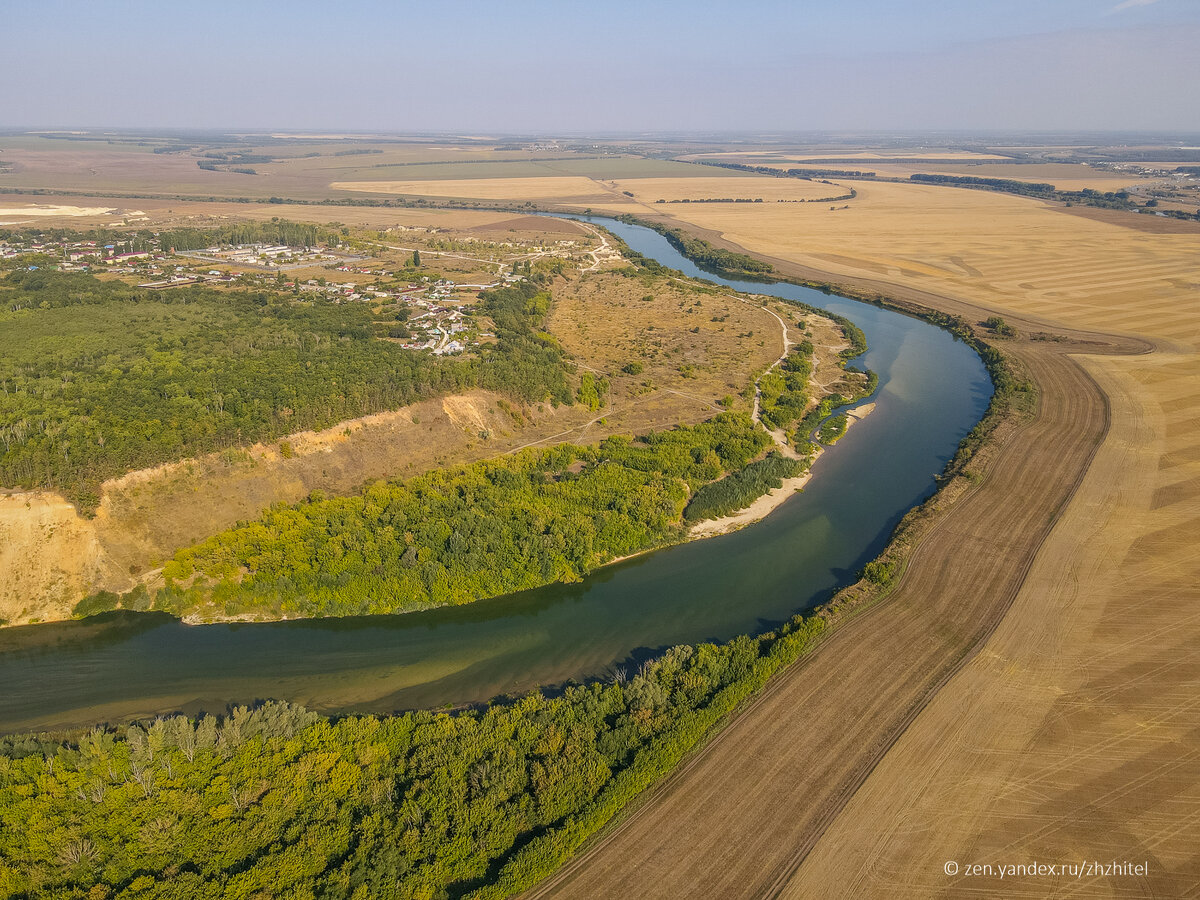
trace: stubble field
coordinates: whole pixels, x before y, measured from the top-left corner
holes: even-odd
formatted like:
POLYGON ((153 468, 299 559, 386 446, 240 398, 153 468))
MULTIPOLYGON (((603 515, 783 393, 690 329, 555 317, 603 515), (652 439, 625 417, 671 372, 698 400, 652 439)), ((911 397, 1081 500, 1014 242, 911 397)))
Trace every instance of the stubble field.
POLYGON ((1200 399, 1196 335, 1200 333, 1200 232, 1189 225, 1158 234, 1125 226, 1145 217, 1067 215, 1039 202, 984 193, 872 184, 849 213, 821 217, 804 210, 688 207, 687 220, 702 233, 771 258, 785 271, 833 280, 980 320, 993 311, 1034 337, 1007 345, 1041 387, 1041 406, 1033 422, 999 442, 979 481, 921 543, 899 589, 785 677, 611 836, 535 895, 616 897, 632 889, 651 896, 677 896, 700 884, 719 885, 731 896, 995 896, 1182 896, 1197 883, 1200 692, 1200 620, 1194 612, 1200 568, 1200 399), (1149 875, 1083 881, 946 877, 944 862, 1073 862, 1092 859, 1148 861, 1149 875))

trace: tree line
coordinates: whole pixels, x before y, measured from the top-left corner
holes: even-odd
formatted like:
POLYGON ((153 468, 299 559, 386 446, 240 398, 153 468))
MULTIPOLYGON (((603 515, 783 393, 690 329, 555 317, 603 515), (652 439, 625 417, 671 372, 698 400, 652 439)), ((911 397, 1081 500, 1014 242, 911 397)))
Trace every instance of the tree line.
POLYGON ((703 486, 695 493, 685 509, 685 519, 689 522, 697 522, 729 515, 747 507, 759 497, 781 487, 783 480, 796 477, 804 473, 810 464, 808 459, 791 459, 773 451, 762 459, 752 462, 744 468, 724 478, 703 486))
POLYGON ((520 892, 551 872, 645 788, 669 772, 715 723, 813 645, 824 629, 824 619, 799 617, 759 637, 741 636, 721 645, 679 646, 636 668, 617 668, 610 682, 570 686, 554 697, 539 693, 456 713, 425 712, 327 719, 287 704, 271 703, 193 719, 176 716, 120 727, 100 727, 61 738, 26 736, 0 739, 0 896, 19 898, 54 897, 60 900, 182 898, 320 897, 329 900, 410 900, 444 897, 490 900, 520 892))

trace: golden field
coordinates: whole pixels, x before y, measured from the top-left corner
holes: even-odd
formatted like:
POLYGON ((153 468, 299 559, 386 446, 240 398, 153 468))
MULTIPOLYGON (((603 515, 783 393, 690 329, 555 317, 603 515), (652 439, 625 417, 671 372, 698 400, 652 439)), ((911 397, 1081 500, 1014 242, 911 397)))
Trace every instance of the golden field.
POLYGON ((410 196, 488 200, 509 200, 514 199, 571 203, 584 203, 612 201, 620 194, 594 180, 581 176, 547 176, 543 177, 425 180, 367 181, 334 182, 329 186, 336 190, 410 196))
POLYGON ((834 213, 799 205, 672 207, 673 222, 777 262, 782 270, 892 295, 980 320, 999 312, 1024 335, 1009 347, 1043 391, 1035 423, 1005 437, 964 500, 953 505, 915 558, 893 601, 873 609, 754 705, 626 823, 537 894, 607 896, 655 884, 650 897, 697 889, 701 878, 734 896, 1095 896, 1181 896, 1197 884, 1200 704, 1200 588, 1200 228, 1129 214, 1098 214, 992 193, 896 184, 866 184, 851 209, 834 213), (1129 860, 1149 863, 1149 876, 1084 881, 946 876, 944 862, 1028 863, 1129 860), (749 753, 758 762, 740 778, 738 764, 749 753), (978 586, 970 578, 975 570, 993 573, 978 586))
POLYGON ((628 191, 639 201, 653 204, 656 200, 741 199, 762 199, 766 202, 780 200, 792 201, 815 200, 849 193, 850 187, 842 183, 827 184, 815 181, 757 176, 732 175, 723 177, 649 178, 618 180, 612 183, 622 192, 628 191))

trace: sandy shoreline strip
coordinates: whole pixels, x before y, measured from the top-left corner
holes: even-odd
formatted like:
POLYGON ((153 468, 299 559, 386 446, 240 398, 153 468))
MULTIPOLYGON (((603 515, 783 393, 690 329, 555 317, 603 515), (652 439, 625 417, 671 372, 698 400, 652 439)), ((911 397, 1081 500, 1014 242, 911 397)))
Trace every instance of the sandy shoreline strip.
MULTIPOLYGON (((811 477, 811 470, 797 477, 784 480, 781 486, 759 497, 750 506, 724 517, 697 522, 688 532, 687 540, 701 539, 729 533, 764 519, 805 486, 811 477)), ((848 411, 846 432, 856 422, 870 414, 876 407, 876 403, 868 403, 848 411)), ((814 457, 814 462, 825 449, 820 447, 814 457)))

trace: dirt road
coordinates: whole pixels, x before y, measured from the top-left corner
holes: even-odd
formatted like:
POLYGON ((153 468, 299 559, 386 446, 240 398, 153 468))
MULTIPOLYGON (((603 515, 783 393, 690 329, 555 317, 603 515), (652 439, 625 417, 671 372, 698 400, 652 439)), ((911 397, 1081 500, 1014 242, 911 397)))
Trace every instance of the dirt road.
MULTIPOLYGON (((787 673, 628 817, 530 895, 537 897, 723 897, 1200 896, 1200 557, 1200 390, 1197 386, 1200 266, 1180 240, 1170 246, 1089 225, 1112 248, 1103 266, 1072 264, 1071 246, 1054 244, 1004 268, 987 256, 1002 236, 970 234, 974 274, 960 284, 902 271, 836 276, 838 283, 978 320, 998 311, 1023 334, 1044 338, 1009 345, 1039 385, 1042 401, 1034 420, 996 444, 982 480, 952 506, 916 551, 901 585, 888 600, 835 631, 818 652, 787 673), (1078 879, 947 876, 946 863, 1029 863, 1143 862, 1150 872, 1078 879)), ((794 259, 761 255, 787 274, 830 280, 794 259)), ((721 247, 755 249, 691 228, 721 247)), ((1049 229, 1060 213, 1035 211, 1049 229)))
POLYGON ((528 896, 535 897, 759 897, 775 895, 787 882, 819 837, 905 727, 993 630, 1010 605, 1037 550, 1078 481, 1106 429, 1105 396, 1058 344, 1023 348, 1022 354, 1046 398, 1033 421, 1006 439, 985 480, 953 506, 916 551, 902 583, 887 600, 837 630, 813 656, 788 671, 624 823, 528 896))

